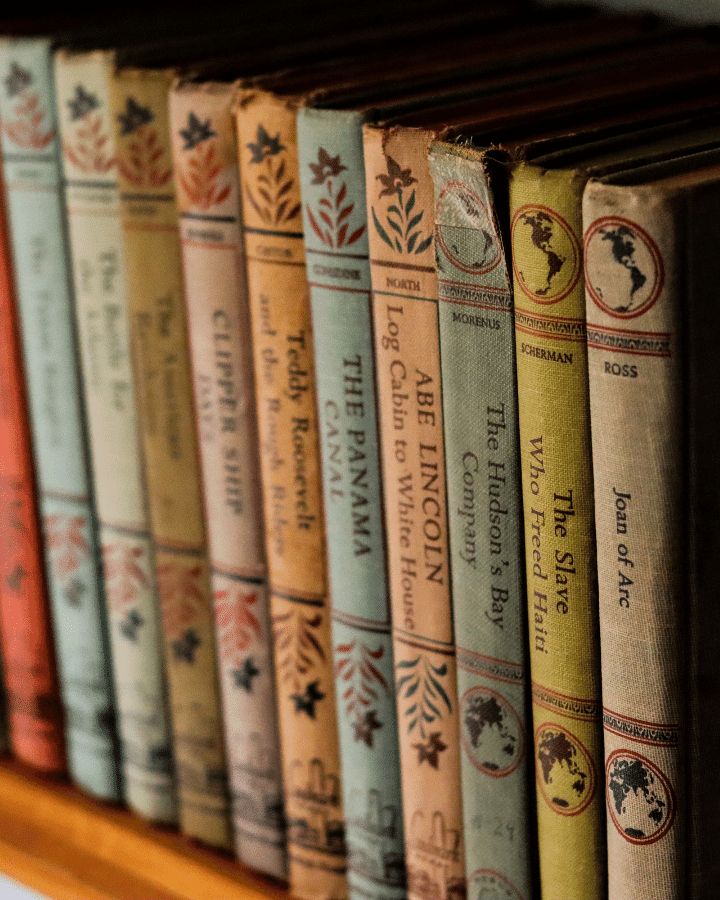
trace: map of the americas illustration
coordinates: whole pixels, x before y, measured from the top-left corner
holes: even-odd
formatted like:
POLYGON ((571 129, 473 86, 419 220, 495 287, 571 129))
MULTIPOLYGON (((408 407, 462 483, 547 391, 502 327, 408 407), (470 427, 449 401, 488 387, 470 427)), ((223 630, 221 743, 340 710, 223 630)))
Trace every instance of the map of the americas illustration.
POLYGON ((531 229, 530 238, 533 244, 545 256, 547 272, 544 284, 540 287, 534 287, 534 293, 541 297, 549 294, 553 286, 553 281, 566 263, 566 258, 553 246, 554 238, 554 222, 551 216, 541 210, 534 210, 523 215, 520 220, 531 229))
POLYGON ((617 265, 622 267, 629 273, 625 277, 628 283, 627 304, 612 307, 618 312, 628 312, 633 308, 636 295, 647 282, 647 277, 636 262, 636 243, 637 236, 633 230, 625 224, 599 229, 603 240, 610 242, 612 258, 617 265))
POLYGON ((495 772, 506 768, 514 763, 518 739, 515 733, 516 725, 508 715, 502 704, 493 696, 475 695, 469 701, 465 710, 464 722, 476 757, 481 767, 490 771, 495 772))

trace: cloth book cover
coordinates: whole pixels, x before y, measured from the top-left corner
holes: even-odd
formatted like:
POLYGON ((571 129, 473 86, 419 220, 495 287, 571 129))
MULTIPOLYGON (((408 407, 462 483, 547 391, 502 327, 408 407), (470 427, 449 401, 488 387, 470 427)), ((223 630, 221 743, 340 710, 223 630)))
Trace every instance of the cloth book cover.
POLYGON ((495 201, 483 153, 456 144, 437 142, 431 146, 430 164, 435 186, 435 248, 438 272, 439 310, 452 583, 460 713, 462 787, 468 891, 472 897, 487 890, 524 898, 532 897, 532 866, 531 801, 527 776, 528 746, 525 587, 512 294, 512 279, 495 210, 495 201))
POLYGON ((464 895, 465 881, 456 664, 451 601, 438 312, 438 291, 433 240, 433 184, 427 157, 434 133, 421 128, 364 126, 364 150, 381 449, 392 620, 408 885, 410 897, 432 895, 447 898, 464 895))
POLYGON ((281 879, 286 875, 285 835, 262 515, 249 312, 239 216, 240 203, 233 109, 235 86, 228 83, 178 83, 170 93, 170 109, 176 192, 179 213, 186 303, 213 597, 236 852, 241 861, 281 879))
POLYGON ((72 778, 90 792, 107 799, 120 799, 114 717, 114 706, 94 510, 92 502, 79 376, 60 172, 60 145, 57 137, 49 40, 0 41, 0 113, 3 123, 1 140, 23 351, 26 364, 29 415, 32 430, 48 580, 61 689, 65 712, 68 762, 72 778))
POLYGON ((305 268, 295 105, 263 89, 243 88, 239 94, 236 118, 245 250, 252 330, 265 527, 288 839, 289 877, 292 893, 302 897, 346 897, 346 858, 327 577, 310 300, 305 268))
POLYGON ((170 735, 161 647, 159 606, 143 476, 130 342, 128 300, 120 217, 115 129, 108 102, 113 59, 106 53, 74 53, 61 50, 54 60, 59 127, 62 140, 66 210, 75 294, 75 310, 83 376, 83 385, 104 576, 126 803, 148 819, 169 823, 177 821, 170 735))
POLYGON ((4 196, 0 196, 0 383, 0 651, 2 665, 3 723, 7 729, 7 745, 20 760, 44 771, 61 773, 65 767, 62 713, 45 581, 35 490, 31 442, 27 417, 23 364, 17 329, 17 315, 4 204, 4 196))
POLYGON ((307 272, 312 308, 326 525, 338 727, 340 740, 348 851, 348 879, 351 896, 405 897, 405 873, 399 754, 395 701, 393 658, 384 532, 376 395, 362 135, 363 112, 300 107, 297 122, 307 272))
POLYGON ((111 86, 111 108, 116 130, 118 176, 138 408, 151 527, 154 543, 169 694, 181 829, 187 834, 215 847, 231 848, 232 841, 212 603, 202 502, 177 213, 174 191, 168 100, 174 71, 126 68, 115 73, 111 86))

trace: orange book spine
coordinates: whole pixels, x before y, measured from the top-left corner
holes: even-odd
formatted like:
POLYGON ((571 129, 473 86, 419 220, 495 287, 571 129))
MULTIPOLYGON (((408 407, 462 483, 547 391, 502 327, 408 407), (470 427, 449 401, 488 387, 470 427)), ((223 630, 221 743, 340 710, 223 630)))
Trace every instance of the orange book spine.
POLYGON ((66 768, 60 703, 44 578, 37 512, 35 503, 32 455, 26 411, 21 355, 18 340, 15 303, 4 208, 0 207, 0 383, 0 625, 5 686, 7 695, 10 748, 24 762, 48 772, 61 772, 66 768))

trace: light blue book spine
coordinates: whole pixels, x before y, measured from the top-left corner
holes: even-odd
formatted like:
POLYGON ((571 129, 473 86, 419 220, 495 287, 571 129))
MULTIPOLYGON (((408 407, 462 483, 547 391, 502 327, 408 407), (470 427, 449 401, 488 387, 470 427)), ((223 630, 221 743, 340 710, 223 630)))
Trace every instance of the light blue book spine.
POLYGON ((532 898, 528 757, 526 668, 522 520, 512 294, 510 275, 494 212, 494 204, 481 153, 438 142, 432 146, 429 158, 436 198, 435 237, 439 292, 439 314, 453 601, 460 708, 461 769, 468 897, 532 898))
POLYGON ((372 328, 361 114, 301 107, 298 116, 298 138, 308 280, 311 296, 321 445, 337 700, 349 861, 348 882, 354 898, 404 898, 405 888, 399 751, 393 679, 393 655, 384 540, 372 328))
POLYGON ((66 717, 66 737, 70 771, 75 781, 89 792, 106 799, 120 799, 112 694, 93 506, 90 493, 68 264, 52 77, 50 42, 44 40, 0 41, 0 116, 2 120, 1 144, 20 319, 22 347, 26 362, 29 411, 35 454, 48 579, 62 696, 66 717))

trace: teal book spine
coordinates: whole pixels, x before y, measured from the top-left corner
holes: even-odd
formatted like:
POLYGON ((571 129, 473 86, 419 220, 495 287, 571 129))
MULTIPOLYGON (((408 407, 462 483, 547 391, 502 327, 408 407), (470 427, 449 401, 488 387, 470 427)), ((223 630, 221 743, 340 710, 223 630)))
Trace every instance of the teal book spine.
POLYGON ((533 896, 527 740, 524 566, 512 293, 511 279, 494 210, 494 201, 481 153, 439 142, 432 145, 429 158, 435 189, 435 241, 439 290, 439 315, 454 625, 457 645, 457 674, 460 709, 461 767, 468 896, 506 896, 526 900, 533 896))
POLYGON ((398 734, 395 705, 390 612, 385 552, 372 327, 371 292, 363 160, 362 117, 359 113, 301 108, 298 113, 298 140, 307 268, 312 308, 332 618, 335 677, 349 861, 348 882, 354 898, 404 898, 405 879, 398 734))
POLYGON ((64 188, 86 419, 102 558, 125 800, 130 808, 147 819, 168 824, 178 821, 160 631, 160 611, 142 468, 141 447, 132 367, 127 287, 122 242, 115 133, 107 101, 112 60, 104 53, 60 54, 54 59, 58 123, 63 149, 64 188))
POLYGON ((109 658, 103 612, 103 592, 99 569, 94 511, 90 490, 66 245, 58 143, 56 133, 50 43, 44 40, 0 41, 0 116, 2 120, 1 145, 18 301, 22 348, 26 363, 29 413, 34 446, 50 599, 62 697, 66 718, 66 737, 70 774, 80 786, 103 799, 119 800, 120 791, 109 658))

